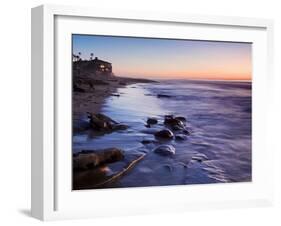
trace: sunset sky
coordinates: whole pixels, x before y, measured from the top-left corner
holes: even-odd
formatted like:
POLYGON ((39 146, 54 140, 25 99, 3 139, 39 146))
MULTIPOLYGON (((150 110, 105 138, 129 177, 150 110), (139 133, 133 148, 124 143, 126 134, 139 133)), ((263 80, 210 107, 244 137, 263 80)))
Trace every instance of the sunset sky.
POLYGON ((89 59, 90 53, 94 53, 94 57, 111 62, 113 67, 113 71, 115 75, 120 76, 144 78, 159 78, 196 79, 238 80, 250 80, 252 71, 251 64, 251 43, 220 42, 206 41, 182 40, 119 37, 87 35, 73 35, 73 54, 82 53, 82 59, 89 59))

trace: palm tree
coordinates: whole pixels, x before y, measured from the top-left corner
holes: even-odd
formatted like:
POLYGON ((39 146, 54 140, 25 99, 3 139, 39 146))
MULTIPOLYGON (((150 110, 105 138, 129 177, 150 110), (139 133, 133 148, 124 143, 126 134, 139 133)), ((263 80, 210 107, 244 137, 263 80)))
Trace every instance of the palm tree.
POLYGON ((92 52, 90 55, 90 60, 94 60, 93 59, 94 54, 92 52))
POLYGON ((78 52, 79 57, 78 55, 80 61, 81 59, 81 52, 78 52))

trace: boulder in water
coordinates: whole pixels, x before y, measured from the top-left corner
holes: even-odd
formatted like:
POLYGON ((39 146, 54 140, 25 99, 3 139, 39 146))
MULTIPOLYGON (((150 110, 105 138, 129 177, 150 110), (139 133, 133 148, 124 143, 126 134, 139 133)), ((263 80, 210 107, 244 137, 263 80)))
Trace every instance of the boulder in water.
POLYGON ((174 127, 181 128, 179 129, 184 129, 185 127, 184 123, 180 120, 176 118, 175 118, 172 116, 165 116, 164 123, 169 126, 174 127))
POLYGON ((148 118, 147 121, 148 126, 149 125, 153 124, 157 124, 158 122, 159 121, 155 118, 148 118))
POLYGON ((160 98, 170 98, 172 96, 165 94, 158 94, 157 97, 160 98))
POLYGON ((176 150, 175 149, 172 145, 162 145, 158 146, 158 147, 154 149, 154 152, 160 155, 166 156, 170 156, 175 154, 176 150))
POLYGON ((109 117, 103 114, 99 113, 98 114, 92 113, 88 113, 88 117, 90 120, 90 125, 92 129, 104 132, 112 132, 116 130, 124 130, 128 128, 128 126, 123 124, 121 124, 115 121, 109 117))
POLYGON ((190 135, 192 133, 186 129, 183 129, 182 132, 187 135, 190 135))
POLYGON ((164 130, 159 131, 154 134, 156 138, 169 139, 173 139, 174 135, 172 131, 168 129, 164 129, 164 130))

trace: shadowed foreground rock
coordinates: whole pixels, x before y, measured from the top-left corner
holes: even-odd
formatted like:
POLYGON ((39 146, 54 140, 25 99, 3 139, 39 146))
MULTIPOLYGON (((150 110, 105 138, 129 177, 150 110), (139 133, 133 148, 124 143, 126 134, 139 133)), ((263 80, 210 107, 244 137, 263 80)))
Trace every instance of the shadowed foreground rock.
POLYGON ((145 153, 126 153, 119 149, 114 148, 97 151, 83 151, 73 156, 73 190, 82 189, 105 188, 113 186, 116 183, 140 161, 145 157, 145 153))
POLYGON ((124 159, 123 151, 119 149, 115 148, 107 148, 109 149, 98 150, 100 151, 88 150, 84 150, 73 156, 73 169, 76 170, 85 170, 92 169, 99 166, 106 164, 113 163, 124 159))

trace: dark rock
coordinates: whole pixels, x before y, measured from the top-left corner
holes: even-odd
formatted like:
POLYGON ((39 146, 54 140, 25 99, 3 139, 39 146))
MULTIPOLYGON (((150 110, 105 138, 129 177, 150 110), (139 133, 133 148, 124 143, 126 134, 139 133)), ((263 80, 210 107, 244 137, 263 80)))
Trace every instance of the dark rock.
POLYGON ((151 128, 151 125, 150 124, 146 124, 145 127, 147 128, 151 128))
POLYGON ((174 116, 172 115, 165 115, 164 118, 164 123, 168 124, 173 122, 174 120, 174 116))
POLYGON ((123 158, 119 161, 114 162, 108 165, 104 164, 99 165, 93 168, 80 169, 75 168, 73 171, 73 176, 72 185, 74 190, 88 189, 101 188, 105 188, 112 187, 116 183, 131 170, 144 158, 146 154, 142 152, 138 152, 138 154, 133 153, 129 152, 124 152, 123 158))
POLYGON ((102 114, 88 113, 88 116, 90 120, 90 124, 93 129, 102 130, 110 130, 114 129, 112 127, 113 124, 118 124, 110 118, 105 115, 102 114))
POLYGON ((128 129, 128 126, 124 124, 115 124, 117 125, 113 125, 113 130, 124 130, 128 129))
POLYGON ((158 122, 159 121, 155 118, 148 118, 147 120, 147 124, 157 124, 158 122))
POLYGON ((111 94, 111 96, 120 97, 120 94, 111 94))
POLYGON ((175 136, 175 139, 178 141, 183 141, 187 139, 187 137, 186 136, 182 134, 179 134, 175 136))
POLYGON ((184 128, 178 125, 174 125, 170 128, 172 128, 172 130, 177 131, 179 131, 183 129, 184 128))
POLYGON ((184 123, 187 121, 185 117, 181 116, 179 116, 177 117, 174 118, 181 121, 184 123))
POLYGON ((88 113, 88 117, 90 120, 90 125, 92 129, 105 132, 112 132, 116 130, 124 130, 128 128, 128 126, 123 124, 121 124, 113 120, 109 117, 103 114, 99 113, 98 114, 92 113, 88 113))
POLYGON ((171 96, 170 95, 162 94, 158 94, 157 97, 160 98, 170 98, 171 96))
POLYGON ((74 155, 73 158, 73 168, 76 170, 83 170, 92 169, 101 165, 106 164, 113 163, 118 161, 123 160, 124 156, 122 150, 115 148, 107 148, 109 149, 97 150, 84 150, 79 153, 74 155))
POLYGON ((174 147, 170 145, 162 145, 158 146, 158 147, 154 149, 154 152, 160 155, 166 156, 173 155, 174 155, 176 151, 174 147))
POLYGON ((164 129, 164 130, 159 131, 154 134, 156 138, 171 139, 173 139, 174 135, 172 131, 168 129, 164 129))
POLYGON ((185 125, 184 124, 181 120, 177 119, 172 116, 166 116, 164 120, 164 124, 174 127, 175 126, 181 127, 179 128, 184 129, 185 125))
POLYGON ((186 130, 188 129, 183 129, 182 132, 187 135, 190 135, 191 134, 190 131, 186 130))
POLYGON ((141 143, 144 144, 149 144, 154 142, 154 140, 142 140, 141 143))

